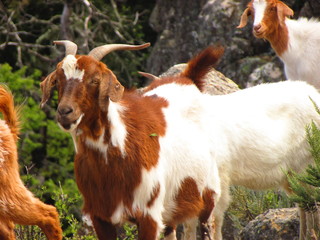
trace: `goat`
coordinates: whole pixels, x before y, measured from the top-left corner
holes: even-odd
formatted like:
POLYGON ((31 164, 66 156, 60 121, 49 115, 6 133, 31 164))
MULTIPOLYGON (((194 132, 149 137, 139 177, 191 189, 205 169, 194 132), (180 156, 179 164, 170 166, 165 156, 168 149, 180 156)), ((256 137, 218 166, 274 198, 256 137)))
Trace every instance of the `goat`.
POLYGON ((45 204, 33 196, 31 192, 27 190, 20 178, 19 171, 17 149, 17 145, 19 130, 19 109, 14 107, 14 102, 13 97, 8 89, 0 84, 0 110, 5 120, 0 120, 0 166, 1 170, 0 175, 0 239, 13 240, 15 239, 14 228, 15 223, 23 225, 37 225, 42 229, 49 240, 62 240, 62 232, 59 221, 58 214, 55 207, 45 204))
MULTIPOLYGON (((179 76, 191 78, 202 93, 198 100, 199 104, 207 114, 203 121, 212 151, 215 153, 213 161, 217 162, 219 175, 221 183, 221 196, 215 203, 213 214, 215 229, 214 240, 222 240, 221 232, 224 215, 230 201, 229 186, 238 185, 257 190, 263 190, 278 187, 282 188, 288 193, 292 192, 288 183, 286 172, 294 171, 300 172, 309 164, 313 164, 313 159, 309 151, 310 147, 306 139, 305 127, 313 121, 320 127, 320 117, 315 108, 313 102, 320 107, 320 95, 314 87, 303 81, 286 81, 275 83, 264 84, 225 95, 213 95, 205 94, 204 78, 194 77, 192 73, 199 65, 204 69, 206 62, 200 61, 213 50, 209 48, 200 53, 198 57, 194 58, 189 62, 186 70, 179 76)), ((195 234, 197 222, 190 222, 183 224, 190 234, 195 234)), ((154 78, 156 82, 167 81, 167 78, 154 78)), ((166 92, 162 92, 159 96, 166 96, 166 92)))
POLYGON ((251 0, 242 15, 238 28, 241 28, 247 25, 248 16, 252 16, 254 20, 253 25, 253 33, 256 38, 262 38, 268 40, 278 56, 284 64, 285 72, 287 79, 305 81, 319 89, 320 89, 320 80, 319 82, 320 69, 318 66, 318 62, 320 58, 320 48, 319 44, 320 34, 320 22, 313 19, 300 18, 297 20, 290 19, 286 17, 293 16, 293 11, 289 7, 279 0, 251 0))
MULTIPOLYGON (((95 48, 87 55, 76 55, 77 46, 69 41, 59 41, 55 43, 66 45, 66 57, 57 65, 56 69, 41 83, 42 94, 41 107, 48 101, 52 87, 56 84, 58 93, 57 120, 62 129, 72 134, 76 151, 74 162, 77 185, 84 198, 83 212, 89 216, 99 239, 116 239, 116 227, 129 219, 137 223, 140 240, 155 240, 165 225, 165 236, 172 236, 178 223, 200 219, 203 239, 210 236, 212 228, 207 229, 207 221, 211 216, 212 210, 220 195, 220 181, 213 153, 208 145, 210 142, 206 135, 207 130, 203 122, 206 115, 198 104, 199 90, 188 77, 169 78, 165 81, 152 83, 143 93, 125 90, 111 70, 99 60, 113 50, 134 50, 146 48, 150 44, 138 45, 106 45, 95 48)), ((217 59, 219 55, 213 55, 212 63, 217 59)), ((186 239, 195 239, 195 236, 187 236, 186 239)))

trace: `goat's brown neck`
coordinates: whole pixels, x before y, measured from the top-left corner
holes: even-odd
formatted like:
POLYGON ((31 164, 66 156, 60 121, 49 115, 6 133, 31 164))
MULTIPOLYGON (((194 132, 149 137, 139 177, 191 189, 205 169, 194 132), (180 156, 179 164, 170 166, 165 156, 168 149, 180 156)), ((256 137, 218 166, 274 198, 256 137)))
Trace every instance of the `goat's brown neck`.
POLYGON ((121 154, 117 148, 112 147, 108 148, 108 153, 106 157, 96 149, 88 148, 83 145, 83 148, 80 148, 75 158, 75 173, 79 189, 84 196, 85 201, 84 208, 84 212, 89 212, 107 219, 110 219, 114 211, 121 202, 130 210, 133 200, 133 191, 140 182, 141 180, 141 166, 136 164, 130 164, 129 160, 120 158, 121 154), (116 159, 109 154, 114 154, 120 157, 116 159), (115 182, 118 185, 115 187, 115 182))
POLYGON ((278 56, 280 56, 287 50, 288 46, 289 39, 289 35, 287 27, 285 24, 283 26, 279 24, 277 28, 271 33, 265 37, 270 43, 272 47, 275 51, 278 56))
POLYGON ((109 124, 106 118, 106 113, 104 114, 100 112, 97 112, 82 122, 79 127, 80 128, 82 133, 80 137, 83 138, 89 137, 90 138, 94 140, 96 140, 103 134, 104 134, 105 129, 107 131, 109 128, 109 124))

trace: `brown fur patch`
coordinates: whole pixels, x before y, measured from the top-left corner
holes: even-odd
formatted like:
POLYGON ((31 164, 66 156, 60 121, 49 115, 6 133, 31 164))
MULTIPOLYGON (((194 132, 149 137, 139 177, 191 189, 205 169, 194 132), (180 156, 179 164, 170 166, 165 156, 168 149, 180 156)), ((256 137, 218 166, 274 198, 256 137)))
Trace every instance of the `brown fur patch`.
POLYGON ((213 209, 215 205, 214 200, 214 193, 216 193, 212 190, 207 188, 203 191, 202 196, 202 197, 204 204, 204 209, 201 211, 199 219, 200 221, 200 223, 206 223, 210 216, 213 209))
POLYGON ((213 47, 215 46, 210 46, 202 51, 196 56, 191 59, 188 63, 187 67, 181 75, 182 76, 186 77, 192 80, 197 87, 198 87, 200 91, 202 91, 205 84, 204 78, 206 74, 210 71, 211 68, 215 67, 224 52, 224 48, 221 46, 213 47))
POLYGON ((139 223, 138 228, 138 239, 141 240, 156 240, 158 236, 157 235, 159 229, 157 223, 148 215, 141 215, 141 216, 138 220, 139 223))
POLYGON ((114 226, 110 223, 99 218, 93 216, 92 221, 94 225, 95 231, 99 239, 117 239, 117 234, 116 227, 114 226))
POLYGON ((156 79, 148 86, 144 89, 143 93, 145 93, 151 91, 156 88, 163 85, 174 83, 181 85, 193 85, 194 83, 189 79, 185 77, 177 76, 170 76, 172 77, 167 77, 156 79))
MULTIPOLYGON (((176 205, 176 209, 170 221, 165 224, 170 227, 167 229, 171 231, 171 227, 181 223, 188 219, 198 217, 201 223, 206 224, 213 210, 214 206, 214 200, 213 196, 214 192, 213 190, 206 188, 201 194, 199 191, 196 183, 194 179, 187 177, 182 183, 180 187, 179 192, 175 200, 176 205)), ((202 229, 202 233, 204 234, 204 229, 202 229)))
POLYGON ((160 192, 160 184, 158 184, 155 188, 154 186, 154 190, 149 201, 148 200, 147 207, 150 208, 153 204, 154 202, 157 198, 160 192))
MULTIPOLYGON (((79 135, 80 147, 75 159, 75 170, 78 187, 84 196, 85 201, 84 208, 84 212, 89 212, 103 219, 109 220, 118 204, 122 202, 127 209, 131 210, 133 199, 133 193, 136 188, 141 182, 143 168, 148 170, 155 166, 158 162, 160 147, 158 137, 164 135, 166 125, 162 111, 162 108, 166 107, 167 103, 164 99, 156 97, 144 97, 139 95, 134 92, 125 92, 123 98, 120 102, 126 109, 121 117, 125 124, 127 132, 126 144, 125 147, 126 155, 124 159, 119 149, 109 144, 107 155, 107 159, 97 150, 89 148, 85 144, 86 137, 91 135, 79 135)), ((110 140, 109 124, 107 119, 100 118, 104 114, 90 113, 95 116, 95 121, 92 121, 92 126, 97 125, 106 129, 105 134, 105 141, 107 144, 110 140)), ((158 194, 158 190, 156 188, 151 199, 148 204, 152 205, 158 194)), ((131 216, 135 217, 136 213, 130 212, 131 216)), ((86 126, 86 133, 91 130, 86 126)))
POLYGON ((204 209, 204 204, 196 183, 194 179, 193 179, 189 177, 185 179, 184 180, 180 187, 179 192, 175 200, 176 205, 176 209, 174 213, 170 223, 165 223, 169 226, 174 226, 185 221, 187 219, 195 217, 198 217, 202 209, 204 209))

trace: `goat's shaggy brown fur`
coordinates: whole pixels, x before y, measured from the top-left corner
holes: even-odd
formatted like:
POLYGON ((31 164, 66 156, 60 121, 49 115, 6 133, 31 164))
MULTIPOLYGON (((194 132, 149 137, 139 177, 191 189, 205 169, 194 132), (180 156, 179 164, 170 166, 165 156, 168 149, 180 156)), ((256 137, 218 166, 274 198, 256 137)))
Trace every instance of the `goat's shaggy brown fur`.
POLYGON ((0 240, 15 240, 14 228, 14 224, 29 225, 37 225, 42 229, 49 240, 58 240, 62 239, 62 232, 57 212, 55 207, 45 204, 33 196, 31 192, 26 188, 20 178, 19 171, 17 149, 17 143, 19 131, 18 109, 14 107, 13 97, 9 90, 0 85, 0 111, 3 115, 4 120, 0 120, 0 240))

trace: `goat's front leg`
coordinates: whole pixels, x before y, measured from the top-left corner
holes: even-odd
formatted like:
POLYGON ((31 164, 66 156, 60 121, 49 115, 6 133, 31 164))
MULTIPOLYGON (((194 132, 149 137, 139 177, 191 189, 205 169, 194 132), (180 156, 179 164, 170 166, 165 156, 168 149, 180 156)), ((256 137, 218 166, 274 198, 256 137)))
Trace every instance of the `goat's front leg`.
POLYGON ((12 221, 8 221, 0 218, 0 240, 15 240, 14 227, 14 223, 12 221))
POLYGON ((138 239, 141 240, 154 240, 158 239, 159 231, 160 233, 159 225, 149 214, 139 217, 138 222, 138 239))
POLYGON ((94 228, 99 240, 116 240, 117 238, 117 233, 116 226, 109 222, 103 220, 95 216, 91 216, 94 228))
POLYGON ((168 227, 165 227, 164 234, 164 240, 174 240, 178 239, 176 237, 176 226, 174 227, 170 226, 166 226, 168 227))

